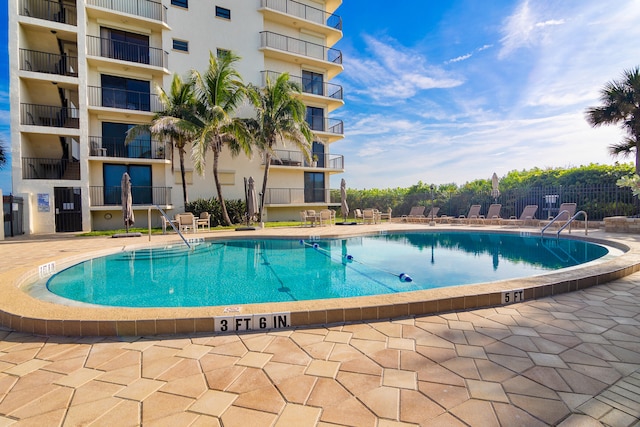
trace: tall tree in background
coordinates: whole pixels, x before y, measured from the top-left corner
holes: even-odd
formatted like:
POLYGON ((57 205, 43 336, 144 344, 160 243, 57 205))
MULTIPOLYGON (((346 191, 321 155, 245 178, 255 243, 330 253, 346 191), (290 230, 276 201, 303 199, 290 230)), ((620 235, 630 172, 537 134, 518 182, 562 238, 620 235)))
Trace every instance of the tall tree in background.
POLYGON ((136 126, 130 129, 124 143, 130 143, 138 137, 147 133, 160 138, 162 142, 167 142, 171 145, 172 166, 173 164, 173 152, 174 148, 178 150, 182 185, 184 207, 188 202, 185 168, 185 147, 196 138, 200 123, 195 114, 195 96, 192 81, 184 82, 178 74, 174 74, 169 93, 159 86, 155 87, 164 110, 155 114, 150 124, 136 126))
POLYGON ((303 102, 298 97, 301 91, 300 87, 295 83, 290 81, 288 73, 283 73, 274 81, 267 77, 266 85, 261 89, 250 85, 248 95, 256 111, 256 118, 247 120, 256 145, 263 154, 265 166, 259 209, 261 220, 263 211, 270 165, 274 149, 279 143, 285 146, 287 142, 291 142, 301 150, 305 157, 309 160, 313 135, 312 131, 306 121, 306 108, 303 102))
POLYGON ((202 123, 198 138, 194 143, 192 151, 192 157, 195 169, 200 175, 204 175, 206 152, 210 149, 213 153, 213 174, 218 200, 221 206, 223 219, 227 225, 232 225, 222 193, 222 188, 218 173, 220 156, 225 145, 234 157, 242 151, 249 156, 251 152, 251 137, 248 132, 245 121, 232 115, 242 103, 246 95, 246 89, 239 74, 233 66, 240 58, 229 51, 217 58, 210 52, 209 65, 204 74, 194 71, 193 75, 197 100, 197 110, 202 123))
POLYGON ((635 162, 636 174, 640 174, 640 66, 624 71, 621 79, 608 82, 601 91, 600 99, 603 105, 596 107, 591 107, 586 110, 586 119, 594 128, 603 125, 618 124, 628 134, 621 142, 610 146, 610 152, 614 155, 628 155, 635 152, 635 162))

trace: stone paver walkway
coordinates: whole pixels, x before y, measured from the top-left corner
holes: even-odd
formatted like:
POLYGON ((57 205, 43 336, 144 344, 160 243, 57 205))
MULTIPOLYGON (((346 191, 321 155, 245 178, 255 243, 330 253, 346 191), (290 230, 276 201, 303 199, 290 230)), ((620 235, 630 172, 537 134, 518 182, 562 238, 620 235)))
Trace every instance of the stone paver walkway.
POLYGON ((640 425, 640 287, 640 273, 583 291, 508 306, 375 323, 362 323, 239 335, 108 338, 41 337, 0 330, 0 425, 67 426, 360 426, 383 427, 418 426, 543 426, 640 425))

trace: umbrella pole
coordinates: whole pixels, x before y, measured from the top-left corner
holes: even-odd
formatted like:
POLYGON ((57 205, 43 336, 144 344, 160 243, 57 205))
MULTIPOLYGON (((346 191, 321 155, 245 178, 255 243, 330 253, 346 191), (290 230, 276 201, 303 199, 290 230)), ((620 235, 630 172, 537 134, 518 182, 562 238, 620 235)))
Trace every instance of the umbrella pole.
POLYGON ((249 213, 248 196, 247 179, 248 178, 244 177, 244 193, 245 197, 246 215, 246 222, 247 228, 250 224, 249 213))

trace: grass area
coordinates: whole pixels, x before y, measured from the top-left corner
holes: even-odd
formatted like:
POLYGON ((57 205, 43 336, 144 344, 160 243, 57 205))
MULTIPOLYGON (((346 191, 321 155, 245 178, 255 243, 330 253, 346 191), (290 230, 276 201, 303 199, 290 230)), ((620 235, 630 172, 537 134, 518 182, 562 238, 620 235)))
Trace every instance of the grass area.
MULTIPOLYGON (((126 233, 125 229, 110 230, 94 231, 79 234, 78 237, 108 236, 111 236, 115 234, 126 233)), ((291 227, 300 226, 300 221, 291 221, 289 222, 265 222, 265 228, 284 227, 291 227)), ((211 230, 230 230, 243 225, 243 223, 231 226, 224 226, 212 227, 211 230)), ((128 232, 133 233, 139 232, 144 235, 148 234, 148 229, 137 227, 135 228, 130 228, 128 232)), ((161 227, 151 229, 152 234, 162 234, 162 228, 161 227)), ((168 232, 173 232, 172 230, 168 230, 168 232)), ((256 223, 251 225, 256 226, 256 223)))

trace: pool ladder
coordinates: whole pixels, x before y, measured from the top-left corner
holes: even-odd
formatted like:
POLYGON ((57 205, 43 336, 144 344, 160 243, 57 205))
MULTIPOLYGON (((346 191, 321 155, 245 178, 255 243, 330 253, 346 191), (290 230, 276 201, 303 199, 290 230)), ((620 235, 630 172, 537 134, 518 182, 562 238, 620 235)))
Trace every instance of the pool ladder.
MULTIPOLYGON (((159 205, 158 205, 153 205, 161 214, 165 219, 182 239, 185 244, 189 249, 193 249, 192 247, 184 236, 171 220, 168 217, 161 207, 160 209, 159 205)), ((149 242, 151 239, 151 211, 153 207, 148 207, 148 226, 149 242)))
MULTIPOLYGON (((589 234, 588 233, 588 220, 586 211, 581 210, 575 214, 563 225, 559 228, 556 234, 556 238, 559 238, 560 233, 567 227, 570 227, 571 223, 581 214, 584 216, 585 230, 585 235, 589 234)), ((565 213, 568 215, 569 212, 567 210, 563 210, 557 215, 546 225, 541 229, 541 238, 545 237, 544 236, 544 232, 565 213)), ((569 228, 569 233, 571 232, 571 228, 569 228)))

